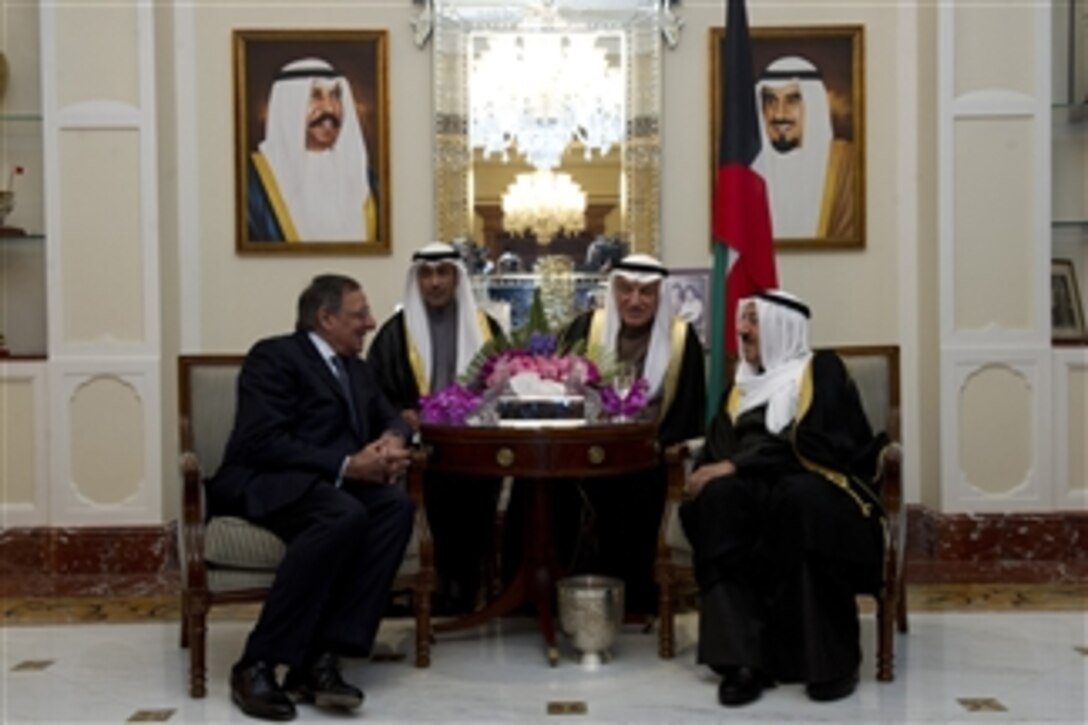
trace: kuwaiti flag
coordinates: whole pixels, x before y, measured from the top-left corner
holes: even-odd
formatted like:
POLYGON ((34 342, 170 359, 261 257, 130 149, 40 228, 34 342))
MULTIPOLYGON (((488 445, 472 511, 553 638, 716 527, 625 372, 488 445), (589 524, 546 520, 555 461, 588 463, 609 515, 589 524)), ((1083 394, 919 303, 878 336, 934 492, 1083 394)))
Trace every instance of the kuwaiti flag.
POLYGON ((710 351, 710 375, 708 383, 708 415, 716 412, 724 383, 726 351, 736 353, 735 317, 738 300, 761 290, 778 287, 767 188, 760 169, 761 138, 745 0, 727 0, 724 69, 718 118, 721 131, 713 213, 714 257, 712 288, 710 351))

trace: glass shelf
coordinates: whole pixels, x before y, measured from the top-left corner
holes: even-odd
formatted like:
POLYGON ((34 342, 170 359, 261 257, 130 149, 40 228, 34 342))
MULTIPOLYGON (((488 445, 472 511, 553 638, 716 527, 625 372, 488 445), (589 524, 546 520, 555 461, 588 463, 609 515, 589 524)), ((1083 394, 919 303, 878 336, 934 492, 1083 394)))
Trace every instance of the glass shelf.
POLYGON ((42 122, 42 117, 41 113, 25 112, 0 112, 0 122, 42 122))
POLYGON ((1088 219, 1056 219, 1051 221, 1051 228, 1079 228, 1088 226, 1088 219))
POLYGON ((45 235, 38 233, 28 233, 26 234, 0 234, 0 244, 22 241, 45 241, 45 235))

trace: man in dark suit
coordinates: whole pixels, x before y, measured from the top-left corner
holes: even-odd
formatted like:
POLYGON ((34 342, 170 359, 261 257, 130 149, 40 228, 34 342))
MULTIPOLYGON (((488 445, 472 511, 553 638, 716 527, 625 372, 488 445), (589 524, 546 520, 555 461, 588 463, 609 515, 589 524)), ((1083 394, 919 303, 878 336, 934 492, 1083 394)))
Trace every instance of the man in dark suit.
POLYGON ((414 505, 398 482, 408 464, 409 428, 379 389, 367 364, 359 357, 365 335, 376 327, 365 293, 354 279, 336 275, 321 275, 299 297, 296 333, 262 340, 249 351, 239 377, 237 414, 221 468, 207 483, 210 509, 217 515, 238 515, 277 534, 288 547, 262 611, 231 674, 232 699, 247 715, 276 720, 291 720, 296 713, 291 697, 323 707, 353 709, 362 705, 363 691, 342 680, 337 655, 364 656, 369 653, 394 578, 413 527, 414 505), (275 668, 279 663, 289 667, 283 686, 276 680, 275 668))

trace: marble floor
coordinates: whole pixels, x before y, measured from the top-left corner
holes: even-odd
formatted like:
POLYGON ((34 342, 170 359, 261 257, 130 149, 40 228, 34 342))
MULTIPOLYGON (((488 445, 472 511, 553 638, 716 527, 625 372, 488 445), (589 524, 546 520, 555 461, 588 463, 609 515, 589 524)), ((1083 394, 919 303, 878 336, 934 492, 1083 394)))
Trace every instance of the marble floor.
MULTIPOLYGON (((410 665, 413 632, 410 620, 386 619, 373 661, 345 660, 345 675, 368 691, 366 704, 354 717, 300 706, 299 721, 430 722, 822 722, 859 723, 956 722, 1085 723, 1088 719, 1088 625, 1083 596, 1038 599, 1036 608, 1024 608, 1025 596, 969 597, 962 592, 914 598, 910 634, 897 637, 897 679, 883 684, 874 679, 874 618, 867 614, 862 621, 863 667, 861 684, 853 696, 832 704, 811 704, 800 686, 780 686, 746 709, 725 710, 716 703, 716 678, 694 663, 695 613, 679 616, 677 658, 667 662, 656 657, 656 634, 628 626, 616 644, 614 660, 595 669, 583 667, 567 647, 559 667, 548 667, 532 620, 509 619, 474 632, 440 637, 434 648, 432 668, 420 670, 410 665), (939 603, 959 602, 959 610, 939 603)), ((187 652, 179 649, 176 615, 145 602, 97 609, 84 600, 82 616, 60 620, 42 615, 58 607, 6 602, 0 639, 0 722, 222 722, 247 720, 230 702, 227 681, 230 664, 241 648, 253 615, 252 607, 229 610, 210 621, 208 697, 196 701, 187 696, 187 652)))

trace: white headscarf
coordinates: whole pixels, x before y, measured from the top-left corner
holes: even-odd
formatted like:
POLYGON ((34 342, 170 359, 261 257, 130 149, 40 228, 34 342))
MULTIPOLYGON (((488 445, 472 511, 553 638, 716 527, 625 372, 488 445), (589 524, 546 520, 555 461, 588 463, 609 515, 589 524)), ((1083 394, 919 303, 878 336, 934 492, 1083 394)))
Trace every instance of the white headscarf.
MULTIPOLYGON (((758 318, 760 350, 762 370, 757 369, 742 358, 738 361, 735 377, 735 383, 740 392, 740 404, 736 416, 766 403, 766 428, 773 433, 778 433, 790 423, 796 416, 801 377, 812 355, 808 338, 810 309, 796 296, 781 290, 769 290, 756 296, 743 298, 737 304, 737 329, 740 330, 740 319, 747 304, 754 301, 758 318)), ((738 350, 744 346, 738 343, 738 350)))
POLYGON ((425 303, 419 289, 418 272, 421 267, 451 264, 457 269, 458 275, 454 302, 457 306, 457 353, 456 376, 464 373, 485 341, 479 326, 476 301, 472 293, 467 270, 457 250, 451 245, 441 242, 433 242, 414 253, 405 286, 403 312, 410 339, 420 357, 424 372, 429 378, 432 372, 433 356, 430 331, 425 303))
MULTIPOLYGON (((668 274, 667 268, 658 260, 648 255, 632 254, 625 257, 613 267, 609 275, 608 290, 604 305, 605 318, 602 343, 606 350, 616 354, 618 336, 622 323, 615 297, 615 281, 620 277, 639 284, 644 284, 663 280, 668 274)), ((674 316, 669 294, 662 287, 658 296, 658 307, 654 316, 649 344, 642 374, 649 384, 648 396, 651 400, 661 392, 670 357, 671 328, 674 316)))
POLYGON ((308 241, 369 241, 364 216, 365 203, 370 194, 367 153, 350 84, 325 61, 317 58, 306 58, 291 62, 282 68, 271 89, 265 138, 259 145, 259 150, 269 163, 300 239, 308 241), (342 93, 342 124, 335 145, 326 151, 312 152, 306 149, 307 115, 311 88, 316 83, 328 84, 339 83, 342 93))
POLYGON ((769 65, 756 85, 757 106, 761 114, 760 126, 762 147, 756 162, 761 164, 768 186, 774 236, 781 238, 810 238, 817 235, 827 170, 827 162, 833 135, 827 90, 816 67, 807 59, 797 56, 786 56, 776 60, 769 65), (804 106, 803 127, 800 145, 785 153, 777 151, 771 144, 762 115, 762 90, 766 87, 779 88, 794 82, 799 84, 804 106))

